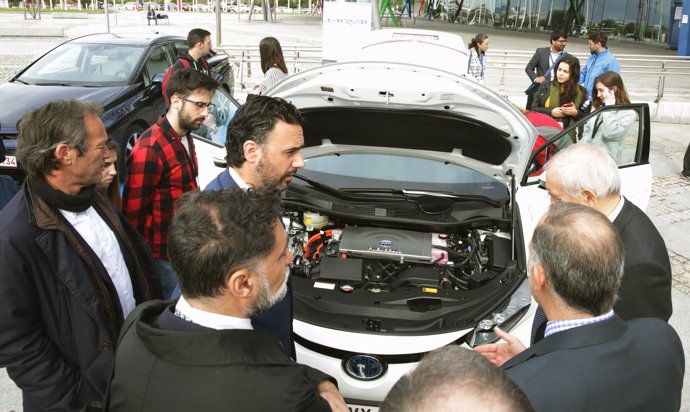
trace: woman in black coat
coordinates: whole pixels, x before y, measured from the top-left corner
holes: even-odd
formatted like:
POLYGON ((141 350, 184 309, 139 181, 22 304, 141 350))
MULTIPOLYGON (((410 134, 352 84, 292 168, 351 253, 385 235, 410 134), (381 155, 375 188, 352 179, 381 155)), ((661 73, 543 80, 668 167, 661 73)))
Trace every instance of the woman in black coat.
POLYGON ((580 64, 578 59, 570 54, 562 58, 557 65, 555 78, 550 82, 543 82, 538 89, 534 96, 531 110, 549 115, 560 123, 565 128, 582 116, 579 109, 587 97, 586 91, 578 82, 580 75, 580 64))

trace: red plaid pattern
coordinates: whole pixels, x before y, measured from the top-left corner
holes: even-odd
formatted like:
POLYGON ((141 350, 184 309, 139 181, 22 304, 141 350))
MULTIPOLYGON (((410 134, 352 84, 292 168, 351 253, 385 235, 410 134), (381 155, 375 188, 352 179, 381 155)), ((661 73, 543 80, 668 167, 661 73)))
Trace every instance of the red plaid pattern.
POLYGON ((157 123, 144 132, 135 145, 128 160, 128 171, 124 185, 123 202, 123 212, 144 237, 151 247, 154 256, 158 259, 167 260, 167 237, 173 217, 175 202, 183 193, 198 189, 197 176, 197 163, 193 141, 190 135, 186 136, 191 157, 181 142, 182 137, 172 128, 166 117, 160 117, 157 123))

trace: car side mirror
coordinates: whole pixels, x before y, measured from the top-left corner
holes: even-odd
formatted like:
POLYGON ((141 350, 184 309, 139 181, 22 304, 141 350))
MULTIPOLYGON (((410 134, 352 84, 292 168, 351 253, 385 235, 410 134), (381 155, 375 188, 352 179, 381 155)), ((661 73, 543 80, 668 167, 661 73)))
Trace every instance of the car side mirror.
POLYGON ((155 95, 162 94, 162 83, 164 78, 164 74, 155 74, 152 78, 152 82, 151 87, 148 94, 151 95, 155 95))

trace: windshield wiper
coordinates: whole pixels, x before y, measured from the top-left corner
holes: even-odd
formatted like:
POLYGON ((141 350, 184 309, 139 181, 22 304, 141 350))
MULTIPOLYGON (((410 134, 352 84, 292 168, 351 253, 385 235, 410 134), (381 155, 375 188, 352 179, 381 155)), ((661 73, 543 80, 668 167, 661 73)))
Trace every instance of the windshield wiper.
POLYGON ((400 200, 405 198, 402 197, 395 199, 388 197, 376 197, 368 195, 362 196, 355 195, 347 193, 343 190, 332 187, 322 183, 317 182, 311 179, 301 175, 295 173, 294 177, 303 181, 307 183, 316 189, 326 193, 330 194, 339 198, 350 200, 363 200, 370 201, 372 200, 383 201, 400 200))
POLYGON ((17 78, 18 79, 14 79, 14 81, 22 83, 26 85, 28 85, 30 84, 22 80, 17 78))
POLYGON ((71 86, 71 84, 67 83, 52 82, 49 82, 45 83, 35 83, 35 85, 44 86, 71 86))
POLYGON ((447 192, 442 192, 418 190, 395 189, 379 188, 342 188, 341 191, 351 193, 385 193, 412 197, 417 196, 419 197, 426 196, 451 199, 455 201, 476 201, 483 202, 495 207, 499 207, 502 206, 502 202, 498 200, 490 198, 486 196, 478 195, 460 195, 447 192))

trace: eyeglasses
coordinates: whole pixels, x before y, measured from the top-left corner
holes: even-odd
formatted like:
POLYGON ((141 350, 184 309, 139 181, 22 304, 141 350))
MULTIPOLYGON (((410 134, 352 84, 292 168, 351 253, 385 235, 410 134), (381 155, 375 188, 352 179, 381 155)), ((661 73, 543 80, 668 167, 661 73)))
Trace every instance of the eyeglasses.
POLYGON ((182 101, 192 103, 195 105, 198 110, 203 110, 207 108, 209 112, 215 109, 215 105, 216 104, 197 101, 192 100, 184 98, 181 98, 182 101))

